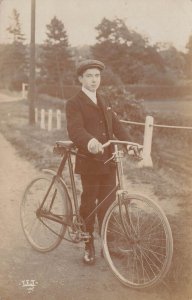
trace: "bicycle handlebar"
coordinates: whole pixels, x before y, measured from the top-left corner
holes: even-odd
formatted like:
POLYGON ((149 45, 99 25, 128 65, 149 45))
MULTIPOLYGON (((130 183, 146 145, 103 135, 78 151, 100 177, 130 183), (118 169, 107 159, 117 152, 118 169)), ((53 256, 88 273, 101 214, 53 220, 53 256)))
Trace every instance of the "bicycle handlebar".
MULTIPOLYGON (((141 145, 137 143, 127 141, 115 140, 108 140, 107 142, 102 145, 102 147, 103 149, 111 145, 121 145, 130 146, 129 148, 127 147, 128 154, 132 156, 133 154, 136 158, 140 159, 144 159, 141 156, 141 152, 143 149, 143 145, 141 145), (132 149, 132 152, 128 152, 131 151, 132 149)), ((56 145, 53 150, 56 153, 62 155, 64 154, 66 150, 67 150, 71 151, 72 154, 77 154, 72 152, 72 149, 74 149, 74 145, 73 142, 69 141, 58 141, 57 140, 56 145)))
POLYGON ((115 145, 119 144, 123 145, 134 146, 139 147, 137 148, 142 149, 143 147, 143 145, 140 145, 140 144, 127 141, 113 140, 108 140, 107 142, 102 145, 102 149, 103 148, 109 147, 108 146, 113 144, 115 145))
MULTIPOLYGON (((107 140, 109 141, 102 145, 102 147, 103 149, 107 147, 112 144, 116 145, 120 144, 121 145, 131 146, 129 147, 127 147, 128 154, 132 156, 132 155, 139 160, 142 160, 143 158, 141 154, 143 149, 143 145, 140 145, 140 144, 127 141, 113 140, 107 140), (132 153, 128 152, 131 151, 132 151, 132 153)), ((113 159, 114 157, 114 152, 112 156, 112 157, 104 163, 107 163, 113 159)))

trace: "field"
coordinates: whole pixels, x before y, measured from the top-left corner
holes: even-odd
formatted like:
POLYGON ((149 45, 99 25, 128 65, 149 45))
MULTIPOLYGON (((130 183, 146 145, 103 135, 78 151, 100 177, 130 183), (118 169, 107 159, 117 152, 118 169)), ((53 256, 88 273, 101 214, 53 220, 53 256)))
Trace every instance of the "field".
MULTIPOLYGON (((174 254, 171 269, 167 276, 164 283, 166 288, 170 291, 171 299, 190 299, 192 296, 192 276, 191 272, 192 258, 192 254, 191 250, 192 246, 192 204, 191 200, 192 188, 192 161, 191 156, 192 134, 192 130, 158 128, 154 127, 152 154, 152 158, 155 166, 151 169, 147 168, 138 169, 135 162, 131 160, 126 161, 127 173, 127 180, 130 186, 138 190, 138 193, 150 192, 151 196, 157 198, 159 202, 165 209, 170 222, 173 233, 174 243, 174 254)), ((16 102, 0 103, 0 130, 4 135, 16 148, 19 154, 34 164, 39 169, 52 167, 55 168, 58 163, 59 158, 53 155, 52 150, 55 140, 67 139, 65 124, 65 119, 63 116, 63 129, 58 131, 54 130, 50 132, 40 129, 37 123, 34 127, 28 125, 28 104, 26 100, 16 102)), ((155 119, 155 124, 160 124, 192 126, 191 113, 192 115, 192 102, 188 101, 152 101, 146 101, 146 106, 147 114, 153 115, 155 119)), ((52 107, 52 103, 48 98, 37 104, 42 107, 42 103, 47 108, 52 107)), ((62 107, 63 104, 58 102, 58 107, 62 107)))
POLYGON ((191 117, 192 115, 192 100, 184 100, 176 99, 178 100, 173 99, 171 100, 154 100, 156 101, 150 100, 145 100, 145 107, 148 112, 151 113, 151 112, 161 114, 171 115, 173 113, 177 113, 184 117, 182 118, 191 117))

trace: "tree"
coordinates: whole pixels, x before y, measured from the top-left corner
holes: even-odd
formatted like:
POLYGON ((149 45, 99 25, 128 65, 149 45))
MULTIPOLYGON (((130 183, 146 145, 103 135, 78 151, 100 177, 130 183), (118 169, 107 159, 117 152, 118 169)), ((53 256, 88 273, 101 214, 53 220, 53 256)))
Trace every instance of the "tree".
POLYGON ((144 66, 148 64, 153 64, 158 70, 163 71, 164 67, 163 61, 157 50, 155 46, 150 46, 147 38, 133 30, 129 30, 126 25, 124 21, 118 18, 111 21, 105 18, 104 18, 100 24, 95 28, 98 32, 97 39, 98 42, 92 48, 93 53, 95 58, 102 59, 111 70, 119 75, 121 79, 124 83, 131 83, 140 82, 144 75, 144 66))
POLYGON ((21 31, 21 27, 19 18, 20 16, 16 9, 14 9, 12 14, 11 23, 7 30, 10 35, 12 43, 5 45, 1 48, 0 71, 0 78, 4 87, 8 88, 17 89, 21 89, 21 83, 27 79, 27 70, 26 51, 26 47, 24 44, 25 37, 21 31))
POLYGON ((7 29, 7 31, 11 34, 13 41, 12 40, 13 44, 15 42, 21 42, 21 43, 25 40, 24 35, 25 34, 22 34, 21 29, 20 18, 19 20, 20 16, 20 15, 15 8, 12 12, 11 23, 7 29))
POLYGON ((105 18, 104 18, 100 24, 95 28, 98 32, 98 36, 96 38, 98 42, 92 49, 95 58, 103 60, 107 66, 111 68, 112 71, 116 73, 121 77, 123 76, 122 71, 127 68, 126 64, 130 64, 130 60, 126 58, 128 58, 128 50, 127 52, 128 46, 127 46, 131 41, 131 33, 128 29, 125 24, 122 20, 118 19, 111 21, 105 18))
POLYGON ((164 49, 160 49, 159 53, 163 59, 167 70, 173 72, 173 73, 176 78, 183 77, 184 75, 185 70, 186 66, 186 62, 184 54, 176 49, 172 44, 168 44, 164 46, 164 49))
POLYGON ((65 30, 64 25, 56 16, 51 20, 50 24, 46 25, 47 29, 46 36, 47 34, 47 39, 42 47, 42 51, 40 61, 41 74, 43 77, 46 83, 59 84, 61 92, 62 97, 64 97, 63 87, 63 83, 68 81, 70 76, 72 65, 73 65, 69 47, 68 38, 67 34, 65 30))
POLYGON ((190 78, 192 79, 192 36, 191 34, 187 43, 186 48, 188 50, 186 60, 187 58, 188 73, 190 78))

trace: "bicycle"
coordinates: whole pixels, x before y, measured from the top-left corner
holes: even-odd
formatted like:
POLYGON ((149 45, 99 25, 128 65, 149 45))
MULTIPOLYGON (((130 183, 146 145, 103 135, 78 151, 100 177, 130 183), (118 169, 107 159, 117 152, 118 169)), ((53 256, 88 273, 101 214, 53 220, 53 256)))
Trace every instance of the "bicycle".
MULTIPOLYGON (((173 241, 171 229, 167 218, 159 205, 152 200, 141 195, 129 194, 124 187, 123 176, 123 160, 124 152, 118 148, 118 144, 129 145, 134 145, 141 149, 139 144, 115 140, 109 140, 103 147, 113 146, 115 150, 112 157, 106 163, 111 161, 115 162, 117 169, 117 184, 115 188, 116 192, 116 200, 111 204, 106 213, 102 224, 101 235, 102 246, 104 257, 113 273, 124 285, 134 288, 143 288, 155 285, 163 279, 167 273, 171 264, 173 249, 173 241)), ((76 186, 73 170, 72 155, 77 155, 75 147, 71 141, 58 141, 54 147, 54 151, 62 156, 57 172, 50 170, 44 170, 42 176, 34 179, 27 187, 24 193, 21 205, 21 222, 24 233, 28 241, 33 248, 41 252, 46 252, 55 249, 63 239, 75 243, 86 240, 90 237, 86 231, 86 220, 83 221, 79 213, 76 186), (68 163, 72 196, 70 196, 68 189, 62 174, 66 163, 68 163)), ((97 207, 91 214, 99 208, 97 207)), ((100 205, 106 200, 105 198, 100 205)))

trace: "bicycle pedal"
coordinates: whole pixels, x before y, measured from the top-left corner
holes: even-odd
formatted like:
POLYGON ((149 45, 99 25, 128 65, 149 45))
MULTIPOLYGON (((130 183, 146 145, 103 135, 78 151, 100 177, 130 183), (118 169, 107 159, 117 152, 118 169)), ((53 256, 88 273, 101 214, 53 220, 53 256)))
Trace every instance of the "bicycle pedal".
POLYGON ((82 240, 84 240, 84 242, 88 242, 90 240, 91 236, 89 233, 90 232, 82 232, 81 235, 82 240))

